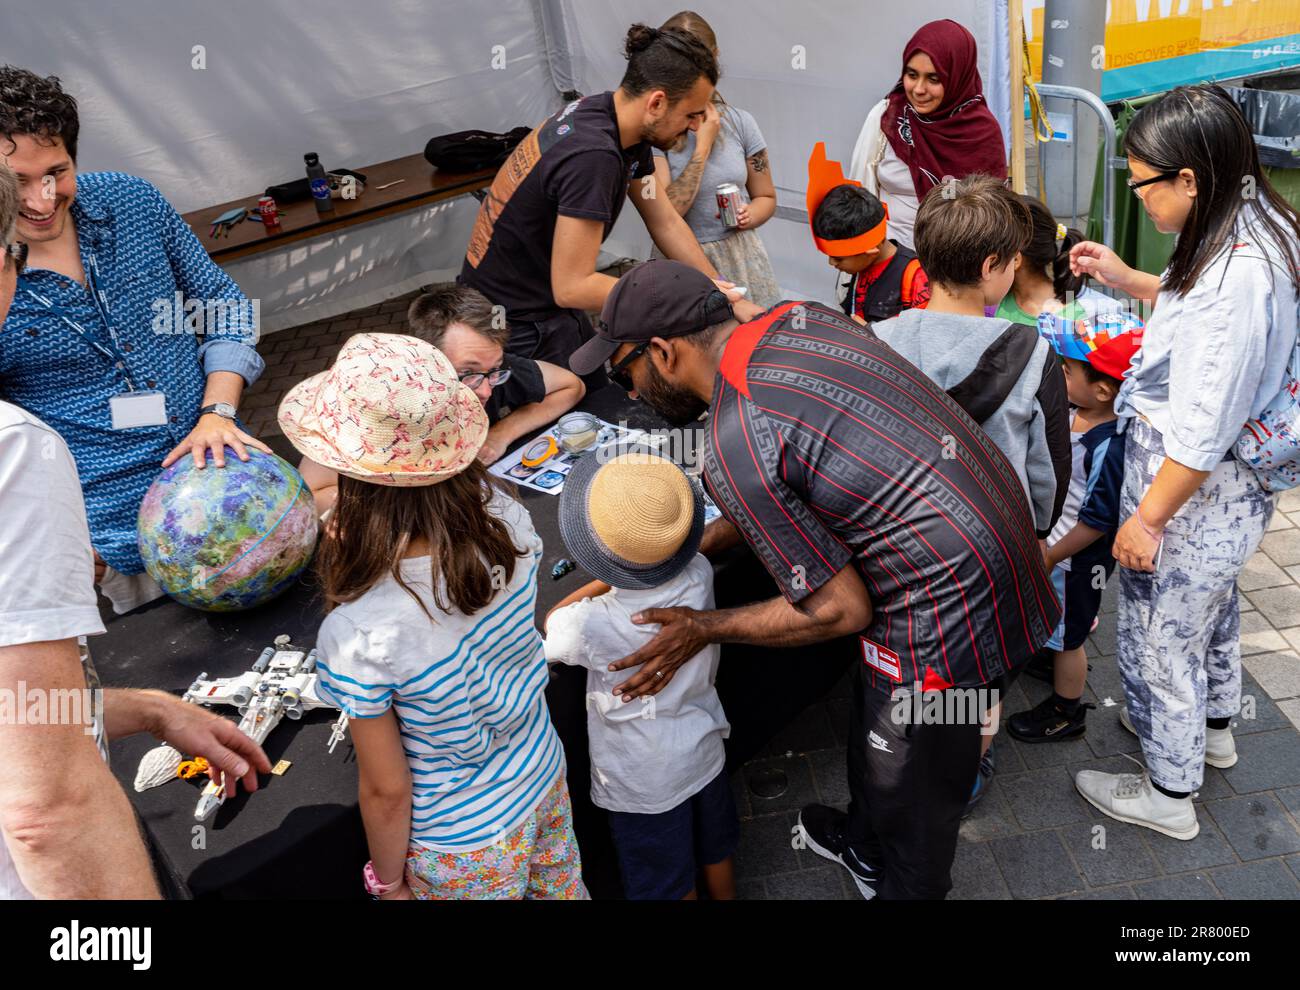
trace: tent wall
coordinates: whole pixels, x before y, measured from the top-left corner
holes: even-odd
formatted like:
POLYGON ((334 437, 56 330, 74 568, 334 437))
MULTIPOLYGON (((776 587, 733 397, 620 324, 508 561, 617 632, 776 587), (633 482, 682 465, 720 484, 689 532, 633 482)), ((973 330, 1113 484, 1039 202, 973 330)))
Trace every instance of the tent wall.
MULTIPOLYGON (((1008 100, 1006 2, 1001 0, 914 0, 901 6, 873 0, 803 3, 768 0, 740 5, 724 0, 551 0, 564 8, 578 89, 585 93, 615 87, 623 73, 622 42, 629 24, 639 21, 656 26, 686 7, 707 19, 717 35, 723 74, 718 87, 728 101, 753 113, 767 142, 778 197, 779 214, 760 229, 782 288, 788 295, 833 300, 834 274, 812 246, 805 218, 806 167, 809 154, 817 140, 826 140, 829 154, 847 164, 867 112, 899 79, 903 46, 920 25, 947 16, 970 28, 979 45, 981 72, 991 106, 1006 128, 1008 100), (802 68, 798 67, 796 46, 803 46, 802 68)), ((648 257, 650 240, 634 211, 627 210, 605 246, 607 251, 638 258, 648 257)))
MULTIPOLYGON (((0 61, 59 76, 81 106, 80 169, 120 169, 150 179, 183 212, 233 199, 302 174, 302 153, 317 150, 327 167, 355 167, 418 152, 431 135, 475 126, 495 130, 538 122, 561 104, 560 93, 571 87, 587 94, 614 87, 622 75, 621 41, 633 20, 657 25, 684 5, 684 0, 369 0, 315 0, 311 5, 278 0, 46 0, 4 15, 0 61)), ((847 159, 867 109, 897 80, 902 46, 921 22, 949 16, 970 27, 979 42, 986 92, 998 118, 1006 120, 1008 80, 989 69, 1005 52, 1006 0, 916 0, 904 6, 858 0, 797 4, 768 0, 739 5, 712 0, 691 0, 720 36, 726 98, 754 113, 769 143, 781 210, 762 230, 782 286, 791 294, 826 296, 832 279, 823 259, 812 250, 802 212, 806 158, 814 141, 826 139, 833 155, 847 159), (804 68, 793 66, 794 45, 804 45, 804 68)), ((477 204, 468 197, 394 217, 230 264, 227 268, 251 296, 260 297, 264 330, 332 315, 457 272, 477 204)), ((634 210, 628 209, 607 245, 607 255, 648 256, 649 241, 634 210)))

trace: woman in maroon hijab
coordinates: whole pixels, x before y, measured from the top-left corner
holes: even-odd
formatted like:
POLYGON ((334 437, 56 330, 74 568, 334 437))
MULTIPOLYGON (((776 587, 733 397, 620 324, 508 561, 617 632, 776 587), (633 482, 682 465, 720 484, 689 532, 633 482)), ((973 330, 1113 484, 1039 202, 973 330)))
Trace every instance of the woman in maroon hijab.
POLYGON ((1003 134, 986 103, 977 64, 977 45, 972 33, 954 21, 946 19, 927 23, 905 45, 902 72, 898 84, 871 112, 855 147, 850 174, 887 204, 889 209, 888 235, 907 250, 913 248, 913 222, 921 198, 947 175, 959 180, 973 173, 985 173, 1005 180, 1007 172, 1003 134))

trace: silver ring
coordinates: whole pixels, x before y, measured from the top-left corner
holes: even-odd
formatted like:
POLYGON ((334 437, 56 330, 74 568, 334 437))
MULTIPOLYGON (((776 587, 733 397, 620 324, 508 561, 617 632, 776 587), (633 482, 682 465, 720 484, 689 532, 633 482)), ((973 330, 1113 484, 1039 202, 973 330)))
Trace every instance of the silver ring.
POLYGON ((654 675, 657 678, 662 678, 663 676, 663 672, 661 671, 656 671, 654 675))

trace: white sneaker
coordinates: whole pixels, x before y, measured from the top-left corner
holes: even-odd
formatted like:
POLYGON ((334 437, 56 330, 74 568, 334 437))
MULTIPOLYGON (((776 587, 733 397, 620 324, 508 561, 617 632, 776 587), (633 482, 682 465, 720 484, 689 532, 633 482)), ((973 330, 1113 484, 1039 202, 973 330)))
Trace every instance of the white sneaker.
MULTIPOLYGON (((1230 768, 1239 761, 1231 728, 1216 729, 1206 726, 1206 749, 1204 762, 1208 765, 1222 769, 1230 768)), ((1129 718, 1126 706, 1121 709, 1119 721, 1126 730, 1136 735, 1136 731, 1129 718)))
POLYGON ((1087 801, 1108 816, 1120 821, 1150 828, 1173 838, 1186 841, 1195 838, 1199 831, 1199 824, 1191 798, 1172 798, 1154 789, 1147 774, 1114 774, 1086 770, 1076 773, 1076 788, 1087 801))

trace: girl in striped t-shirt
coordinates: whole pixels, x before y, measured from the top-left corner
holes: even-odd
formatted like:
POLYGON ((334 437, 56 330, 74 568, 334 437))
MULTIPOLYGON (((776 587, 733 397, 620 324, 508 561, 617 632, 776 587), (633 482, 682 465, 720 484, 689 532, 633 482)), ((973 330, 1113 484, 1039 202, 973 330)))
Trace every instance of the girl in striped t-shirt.
POLYGON ((492 480, 475 457, 488 429, 482 406, 438 349, 411 337, 362 333, 345 344, 333 368, 300 384, 286 396, 278 417, 286 435, 305 455, 341 474, 333 525, 322 540, 317 563, 329 612, 318 634, 320 694, 349 714, 359 770, 360 806, 372 858, 363 872, 367 891, 380 898, 585 898, 560 745, 543 695, 548 673, 533 616, 542 546, 525 509, 492 480))

